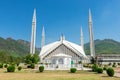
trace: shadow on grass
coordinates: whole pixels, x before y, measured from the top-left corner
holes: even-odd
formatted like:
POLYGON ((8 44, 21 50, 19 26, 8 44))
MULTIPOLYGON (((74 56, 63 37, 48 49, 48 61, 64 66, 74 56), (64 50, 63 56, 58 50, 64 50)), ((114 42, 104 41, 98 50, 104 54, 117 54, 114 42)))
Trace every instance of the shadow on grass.
POLYGON ((4 73, 17 73, 15 72, 10 72, 4 71, 4 73))
POLYGON ((102 76, 100 77, 112 78, 120 78, 120 77, 116 76, 111 76, 113 77, 109 76, 102 76))

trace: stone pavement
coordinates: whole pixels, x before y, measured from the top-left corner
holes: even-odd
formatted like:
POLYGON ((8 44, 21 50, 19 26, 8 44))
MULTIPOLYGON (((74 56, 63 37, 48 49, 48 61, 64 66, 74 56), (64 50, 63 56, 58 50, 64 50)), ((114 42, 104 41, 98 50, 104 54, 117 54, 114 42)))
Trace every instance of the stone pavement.
POLYGON ((114 76, 119 77, 120 77, 120 73, 116 72, 114 76))

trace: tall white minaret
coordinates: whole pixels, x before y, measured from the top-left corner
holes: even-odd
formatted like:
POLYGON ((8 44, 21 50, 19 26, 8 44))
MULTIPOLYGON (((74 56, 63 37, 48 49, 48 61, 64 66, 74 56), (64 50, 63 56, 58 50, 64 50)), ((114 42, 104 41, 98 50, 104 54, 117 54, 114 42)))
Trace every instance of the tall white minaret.
POLYGON ((41 44, 41 49, 45 44, 45 34, 44 27, 43 25, 42 33, 42 37, 41 44))
POLYGON ((89 21, 88 19, 89 25, 89 29, 90 41, 90 55, 91 57, 95 57, 95 52, 94 41, 93 36, 92 23, 92 16, 90 8, 89 11, 89 21))
POLYGON ((34 12, 32 22, 32 27, 31 40, 30 50, 30 54, 32 54, 32 56, 35 52, 35 47, 36 35, 36 9, 34 9, 34 12))
POLYGON ((83 35, 82 26, 80 32, 80 37, 81 45, 84 51, 84 39, 83 35))

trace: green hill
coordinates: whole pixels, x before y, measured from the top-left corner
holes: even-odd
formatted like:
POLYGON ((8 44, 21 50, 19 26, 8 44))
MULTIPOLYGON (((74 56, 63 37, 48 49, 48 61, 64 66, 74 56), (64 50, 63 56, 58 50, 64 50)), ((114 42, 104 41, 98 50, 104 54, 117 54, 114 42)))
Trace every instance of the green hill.
MULTIPOLYGON (((114 41, 116 40, 109 39, 106 39, 102 40, 96 40, 94 41, 95 45, 95 53, 98 54, 119 54, 120 52, 120 42, 114 41)), ((89 55, 90 51, 89 43, 86 43, 85 46, 85 51, 87 55, 88 53, 89 55)))
MULTIPOLYGON (((29 53, 30 47, 30 42, 24 40, 18 39, 20 40, 15 40, 11 38, 3 39, 5 38, 0 37, 0 52, 3 51, 4 52, 9 56, 18 57, 22 57, 29 53)), ((106 39, 102 40, 95 40, 95 50, 96 54, 111 54, 115 53, 116 54, 120 53, 120 42, 114 41, 116 40, 109 39, 106 39)), ((89 43, 86 43, 85 46, 85 50, 86 54, 89 54, 90 50, 89 45, 89 43)), ((40 49, 38 48, 36 48, 36 53, 39 53, 40 51, 40 49)))
MULTIPOLYGON (((9 38, 5 39, 0 37, 0 51, 4 51, 5 52, 11 56, 17 57, 21 57, 24 56, 29 53, 30 47, 30 43, 28 41, 22 40, 18 39, 20 40, 15 40, 11 38, 9 38)), ((36 53, 38 53, 38 49, 36 49, 36 53)))

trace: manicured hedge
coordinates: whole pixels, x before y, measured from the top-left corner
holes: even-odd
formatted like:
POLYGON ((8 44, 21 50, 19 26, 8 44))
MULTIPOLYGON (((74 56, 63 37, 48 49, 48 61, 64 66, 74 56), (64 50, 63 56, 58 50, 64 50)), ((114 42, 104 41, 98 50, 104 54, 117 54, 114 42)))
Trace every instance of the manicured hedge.
POLYGON ((0 68, 3 68, 3 64, 1 62, 0 64, 0 68))
POLYGON ((103 73, 103 68, 97 68, 97 72, 99 73, 103 73))
POLYGON ((78 70, 75 68, 70 68, 70 72, 73 73, 74 73, 78 70))
POLYGON ((7 72, 15 72, 15 66, 13 65, 11 65, 7 67, 7 72))
POLYGON ((93 72, 97 72, 98 65, 97 64, 93 64, 92 69, 93 72))
POLYGON ((18 71, 21 71, 22 69, 22 67, 20 66, 18 66, 18 71))
POLYGON ((108 76, 113 77, 114 75, 114 69, 112 68, 108 68, 106 71, 108 75, 108 76))
POLYGON ((40 72, 43 72, 44 70, 44 66, 40 66, 39 69, 40 72))
POLYGON ((8 64, 4 64, 4 68, 7 68, 8 66, 8 64))

